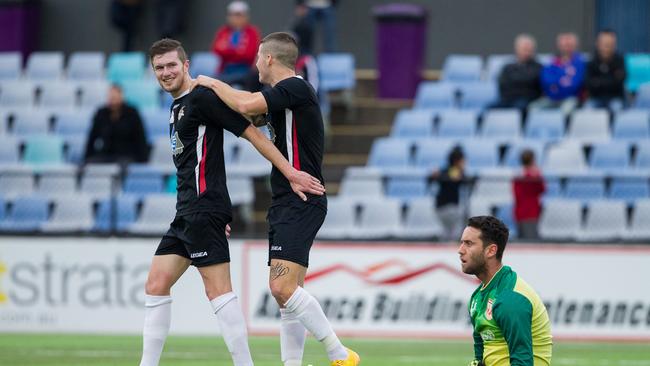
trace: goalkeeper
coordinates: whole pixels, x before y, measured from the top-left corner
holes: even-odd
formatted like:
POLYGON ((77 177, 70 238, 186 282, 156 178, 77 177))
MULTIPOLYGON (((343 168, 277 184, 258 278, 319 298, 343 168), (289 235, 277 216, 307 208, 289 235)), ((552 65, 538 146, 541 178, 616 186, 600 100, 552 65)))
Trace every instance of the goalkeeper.
POLYGON ((552 337, 550 331, 550 322, 545 306, 535 291, 509 267, 502 264, 502 257, 508 238, 508 229, 501 221, 491 216, 478 216, 470 218, 463 232, 458 251, 463 272, 477 276, 482 283, 474 292, 469 302, 469 312, 473 326, 474 352, 475 356, 470 366, 550 366, 552 351, 552 337))

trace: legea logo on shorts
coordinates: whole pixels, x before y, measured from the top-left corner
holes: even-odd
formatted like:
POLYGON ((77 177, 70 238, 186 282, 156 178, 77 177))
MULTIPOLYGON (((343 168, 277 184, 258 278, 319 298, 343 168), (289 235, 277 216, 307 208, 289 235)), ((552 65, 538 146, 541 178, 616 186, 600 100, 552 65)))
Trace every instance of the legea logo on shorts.
POLYGON ((191 253, 190 258, 191 256, 191 259, 197 258, 204 257, 208 255, 206 251, 202 251, 204 252, 199 252, 191 253))
POLYGON ((272 246, 271 247, 271 251, 282 251, 282 246, 274 245, 272 246))

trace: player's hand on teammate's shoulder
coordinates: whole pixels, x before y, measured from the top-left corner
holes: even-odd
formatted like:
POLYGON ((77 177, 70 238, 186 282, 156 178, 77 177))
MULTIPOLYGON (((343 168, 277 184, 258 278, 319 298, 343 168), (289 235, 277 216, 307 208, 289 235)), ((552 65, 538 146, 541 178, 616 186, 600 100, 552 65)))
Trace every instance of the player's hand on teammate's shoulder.
POLYGON ((216 80, 212 78, 204 75, 200 75, 196 78, 191 80, 190 89, 191 90, 192 90, 198 86, 203 86, 209 88, 211 87, 211 84, 216 80))
POLYGON ((307 196, 304 194, 306 193, 318 195, 323 195, 325 192, 325 188, 318 179, 303 171, 299 171, 294 169, 294 171, 288 179, 292 189, 303 201, 307 201, 307 196))

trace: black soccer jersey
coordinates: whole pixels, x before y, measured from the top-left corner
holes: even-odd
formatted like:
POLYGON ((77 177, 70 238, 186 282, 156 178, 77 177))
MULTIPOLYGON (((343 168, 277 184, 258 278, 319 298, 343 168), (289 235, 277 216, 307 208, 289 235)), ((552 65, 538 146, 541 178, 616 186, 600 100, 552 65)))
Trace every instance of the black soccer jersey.
POLYGON ((177 196, 176 215, 180 216, 197 212, 219 212, 231 217, 231 203, 226 184, 223 148, 223 135, 225 129, 237 136, 241 135, 250 124, 245 118, 231 109, 210 89, 201 86, 196 88, 189 93, 175 99, 171 107, 170 124, 170 137, 174 163, 177 170, 177 196))
MULTIPOLYGON (((274 144, 295 169, 304 171, 317 178, 324 184, 321 169, 324 147, 324 130, 322 117, 317 97, 313 89, 306 81, 299 77, 291 77, 278 82, 273 88, 262 91, 267 104, 275 137, 274 144)), ((271 187, 274 198, 293 192, 288 181, 274 166, 271 175, 271 187)))

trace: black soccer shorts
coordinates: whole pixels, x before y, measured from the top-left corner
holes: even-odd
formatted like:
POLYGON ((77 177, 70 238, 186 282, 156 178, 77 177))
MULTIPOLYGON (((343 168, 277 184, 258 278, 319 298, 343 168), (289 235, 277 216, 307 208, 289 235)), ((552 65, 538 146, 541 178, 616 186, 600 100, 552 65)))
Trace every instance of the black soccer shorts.
POLYGON ((268 211, 267 220, 269 224, 269 260, 267 264, 270 265, 271 259, 280 259, 290 261, 308 268, 309 260, 309 253, 315 237, 323 223, 327 212, 326 197, 311 197, 307 203, 294 194, 289 194, 279 199, 275 200, 268 211))
POLYGON ((216 264, 230 262, 229 248, 227 239, 225 233, 225 226, 231 220, 223 214, 211 212, 199 212, 180 216, 176 216, 168 231, 163 237, 155 253, 157 255, 176 254, 191 260, 191 264, 197 267, 201 267, 216 264))

